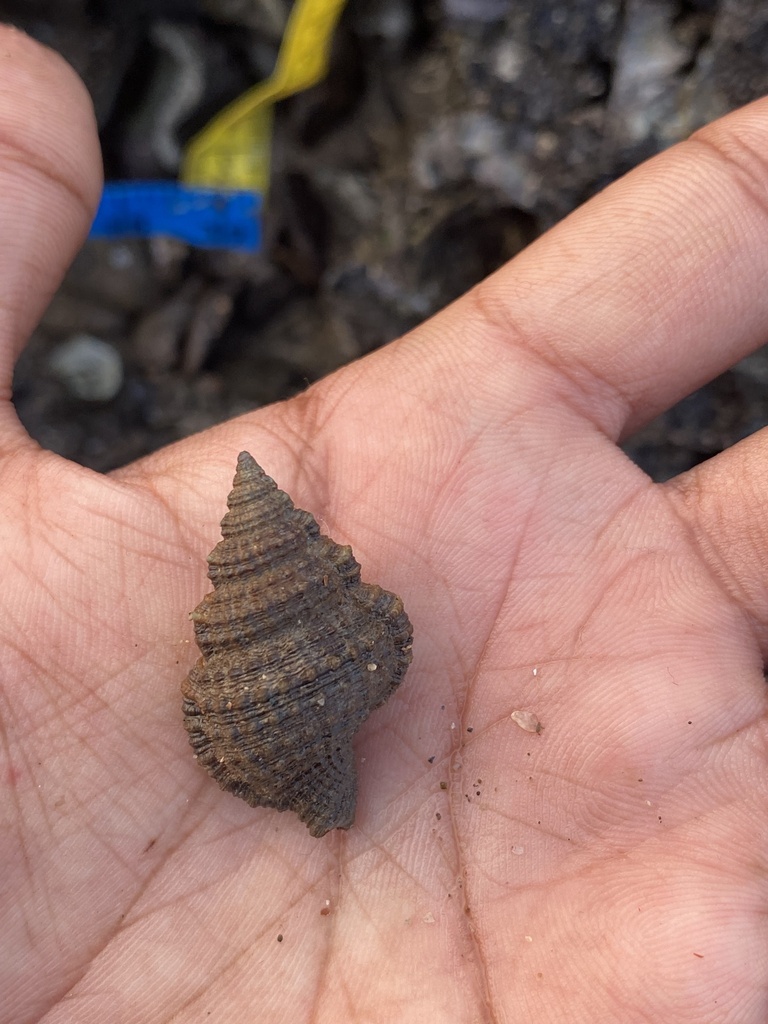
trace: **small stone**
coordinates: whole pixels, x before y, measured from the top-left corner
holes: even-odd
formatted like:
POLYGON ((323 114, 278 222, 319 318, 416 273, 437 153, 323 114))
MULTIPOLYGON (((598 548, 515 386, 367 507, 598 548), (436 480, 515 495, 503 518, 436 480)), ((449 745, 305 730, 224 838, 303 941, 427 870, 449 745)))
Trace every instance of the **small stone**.
POLYGON ((446 14, 450 17, 462 20, 471 20, 481 22, 492 22, 504 20, 511 6, 510 0, 442 0, 442 5, 446 14))
POLYGON ((511 713, 510 718, 523 730, 534 733, 540 733, 542 729, 542 725, 537 717, 534 713, 527 711, 516 710, 511 713))
POLYGON ((185 374, 190 375, 198 373, 207 359, 214 344, 220 337, 230 320, 234 303, 232 294, 226 288, 217 286, 207 289, 200 297, 191 320, 183 351, 182 369, 185 374))
POLYGON ((52 354, 49 365, 51 370, 74 397, 86 401, 100 402, 109 401, 117 394, 122 386, 124 377, 122 359, 119 353, 113 346, 94 336, 86 334, 76 334, 61 345, 52 354))

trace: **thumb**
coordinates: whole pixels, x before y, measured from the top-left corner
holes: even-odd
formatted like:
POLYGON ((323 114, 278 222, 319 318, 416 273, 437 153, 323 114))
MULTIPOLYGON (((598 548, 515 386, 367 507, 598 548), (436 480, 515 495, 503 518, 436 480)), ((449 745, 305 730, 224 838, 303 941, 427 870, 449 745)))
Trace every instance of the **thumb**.
POLYGON ((17 356, 46 307, 89 228, 101 189, 101 158, 91 102, 84 85, 63 59, 14 28, 0 25, 0 460, 26 436, 10 405, 12 371, 17 356))

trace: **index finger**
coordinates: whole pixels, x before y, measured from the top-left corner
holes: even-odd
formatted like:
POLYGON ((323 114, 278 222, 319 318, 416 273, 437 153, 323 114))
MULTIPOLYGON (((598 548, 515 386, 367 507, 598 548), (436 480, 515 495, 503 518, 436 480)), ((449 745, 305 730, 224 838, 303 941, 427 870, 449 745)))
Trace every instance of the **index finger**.
POLYGON ((768 100, 759 100, 698 131, 691 138, 643 164, 585 204, 476 289, 473 297, 483 320, 565 376, 585 402, 584 410, 611 437, 625 436, 768 340, 768 288, 768 100))

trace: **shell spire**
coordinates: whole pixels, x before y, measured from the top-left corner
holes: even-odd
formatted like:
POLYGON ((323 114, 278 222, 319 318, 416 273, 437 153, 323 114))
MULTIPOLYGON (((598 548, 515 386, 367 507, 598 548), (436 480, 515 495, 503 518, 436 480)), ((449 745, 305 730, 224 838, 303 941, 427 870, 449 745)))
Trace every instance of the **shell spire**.
POLYGON ((350 549, 321 534, 313 515, 297 507, 246 451, 241 453, 222 526, 222 539, 207 558, 213 589, 191 614, 201 655, 182 687, 184 720, 196 758, 222 787, 254 805, 294 811, 318 838, 333 828, 349 829, 354 820, 357 786, 352 737, 371 712, 384 703, 401 682, 411 661, 412 627, 399 597, 360 579, 360 567, 350 549))

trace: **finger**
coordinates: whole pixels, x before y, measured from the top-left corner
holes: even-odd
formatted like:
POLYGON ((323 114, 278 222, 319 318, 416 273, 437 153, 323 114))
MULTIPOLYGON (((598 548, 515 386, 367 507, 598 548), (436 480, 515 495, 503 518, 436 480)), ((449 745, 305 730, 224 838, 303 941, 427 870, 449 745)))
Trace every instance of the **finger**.
MULTIPOLYGON (((385 354, 376 352, 377 378, 392 385, 383 449, 393 451, 392 423, 409 423, 415 406, 438 400, 443 417, 441 450, 450 448, 443 434, 450 429, 457 447, 465 437, 496 431, 512 421, 513 411, 568 402, 614 438, 633 430, 762 343, 768 318, 768 293, 762 283, 768 268, 768 226, 764 203, 768 174, 761 152, 768 141, 768 100, 736 111, 639 168, 590 201, 494 275, 385 354)), ((367 408, 361 437, 372 438, 377 407, 367 408)), ((347 417, 351 402, 336 400, 347 417)), ((551 427, 562 436, 562 423, 551 427)))
MULTIPOLYGON (((559 387, 565 381, 570 399, 586 399, 586 411, 613 437, 630 432, 767 340, 768 292, 764 285, 768 264, 768 103, 762 100, 727 116, 640 167, 590 201, 472 292, 478 329, 457 336, 465 357, 500 333, 512 349, 527 349, 541 368, 555 368, 559 387)), ((466 313, 468 306, 456 303, 444 328, 466 313)))
POLYGON ((11 27, 0 26, 0 224, 0 351, 0 454, 23 434, 9 404, 12 369, 16 356, 45 308, 88 229, 101 187, 101 160, 90 99, 81 81, 62 58, 11 27))
MULTIPOLYGON (((760 101, 732 114, 642 166, 600 194, 467 295, 384 354, 376 352, 377 378, 391 384, 390 410, 386 411, 385 450, 393 451, 392 423, 409 422, 414 406, 439 399, 443 434, 450 429, 457 447, 466 437, 508 429, 514 412, 568 402, 614 438, 628 433, 762 343, 768 318, 768 295, 761 282, 768 269, 768 225, 761 192, 768 183, 768 172, 760 150, 768 140, 768 101, 760 101)), ((372 438, 377 409, 366 408, 362 437, 372 438)), ((346 417, 351 402, 335 400, 346 417)), ((562 422, 550 427, 562 437, 562 422)))
POLYGON ((728 450, 667 483, 665 489, 679 516, 688 523, 713 573, 750 616, 762 646, 763 656, 768 658, 768 578, 766 574, 766 552, 768 548, 768 431, 763 430, 728 450))

